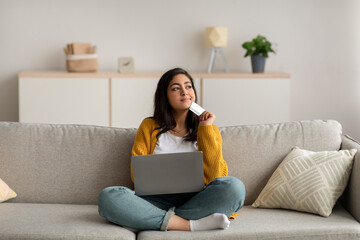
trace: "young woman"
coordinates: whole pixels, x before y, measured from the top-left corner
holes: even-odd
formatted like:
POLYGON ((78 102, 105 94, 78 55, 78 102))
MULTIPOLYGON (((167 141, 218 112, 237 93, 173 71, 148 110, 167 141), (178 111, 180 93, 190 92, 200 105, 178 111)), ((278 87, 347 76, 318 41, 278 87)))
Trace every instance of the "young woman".
MULTIPOLYGON (((238 179, 233 177, 228 177, 228 169, 222 155, 222 138, 218 128, 214 125, 215 117, 213 113, 206 111, 199 117, 189 110, 190 105, 197 99, 192 77, 184 69, 176 68, 167 72, 160 78, 155 95, 154 116, 143 120, 137 132, 131 155, 140 155, 178 152, 203 151, 204 182, 207 188, 198 193, 190 193, 146 196, 136 196, 133 191, 125 187, 107 187, 99 194, 99 214, 114 223, 123 226, 143 230, 174 230, 195 231, 215 229, 227 229, 230 223, 228 217, 241 208, 244 204, 245 192, 244 184, 238 179)), ((131 178, 133 178, 131 167, 131 178)))

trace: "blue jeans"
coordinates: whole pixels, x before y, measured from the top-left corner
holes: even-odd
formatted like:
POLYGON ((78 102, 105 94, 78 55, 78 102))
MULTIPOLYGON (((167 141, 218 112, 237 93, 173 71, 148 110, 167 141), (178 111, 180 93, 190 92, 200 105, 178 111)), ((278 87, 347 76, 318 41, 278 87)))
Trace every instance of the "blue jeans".
POLYGON ((196 220, 205 217, 214 213, 221 213, 229 216, 240 209, 244 205, 245 193, 245 186, 240 180, 234 177, 221 177, 215 179, 202 191, 198 193, 188 193, 163 195, 141 196, 135 195, 133 191, 125 187, 110 187, 106 188, 100 193, 98 205, 100 215, 109 221, 122 226, 143 230, 161 230, 166 231, 171 216, 175 214, 180 217, 190 220, 196 220))

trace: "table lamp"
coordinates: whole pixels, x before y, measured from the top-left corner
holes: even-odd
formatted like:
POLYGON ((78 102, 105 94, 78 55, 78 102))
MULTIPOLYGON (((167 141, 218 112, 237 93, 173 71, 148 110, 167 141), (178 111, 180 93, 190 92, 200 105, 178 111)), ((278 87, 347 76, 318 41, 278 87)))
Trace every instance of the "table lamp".
POLYGON ((230 72, 229 71, 225 57, 222 48, 227 46, 227 28, 225 27, 207 27, 206 30, 206 45, 211 48, 211 53, 210 60, 208 68, 208 73, 211 73, 213 69, 214 65, 215 58, 217 53, 219 53, 222 59, 225 69, 226 72, 230 72))

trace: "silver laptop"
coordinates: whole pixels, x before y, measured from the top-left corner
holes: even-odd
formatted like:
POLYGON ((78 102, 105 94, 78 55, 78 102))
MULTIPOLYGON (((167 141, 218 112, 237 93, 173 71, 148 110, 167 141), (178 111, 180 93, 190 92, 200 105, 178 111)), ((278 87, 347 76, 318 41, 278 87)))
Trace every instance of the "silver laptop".
POLYGON ((170 194, 181 193, 198 192, 202 190, 204 186, 203 155, 202 151, 192 152, 146 155, 132 156, 132 164, 135 190, 135 194, 139 196, 147 195, 170 194))

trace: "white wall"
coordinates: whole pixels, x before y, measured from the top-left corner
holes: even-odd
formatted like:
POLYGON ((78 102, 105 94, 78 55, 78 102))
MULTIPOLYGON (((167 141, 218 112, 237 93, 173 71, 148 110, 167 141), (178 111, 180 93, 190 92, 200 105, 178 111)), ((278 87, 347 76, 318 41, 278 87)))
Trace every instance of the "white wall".
MULTIPOLYGON (((117 71, 117 58, 121 56, 134 56, 136 71, 164 71, 176 66, 184 67, 191 72, 206 71, 209 57, 209 50, 204 45, 204 32, 206 26, 228 26, 229 42, 225 52, 231 71, 251 71, 249 58, 242 58, 245 52, 240 45, 260 33, 276 44, 277 55, 271 55, 267 61, 266 71, 270 72, 279 71, 289 73, 292 77, 291 120, 318 119, 336 119, 343 124, 344 131, 360 139, 360 130, 357 126, 360 119, 360 16, 360 5, 358 0, 194 0, 177 1, 173 0, 94 0, 59 1, 51 0, 0 0, 0 121, 18 121, 18 112, 17 73, 27 70, 65 70, 64 54, 62 49, 68 42, 89 41, 98 46, 100 71, 117 71)), ((215 71, 221 71, 221 62, 216 62, 215 71)))

